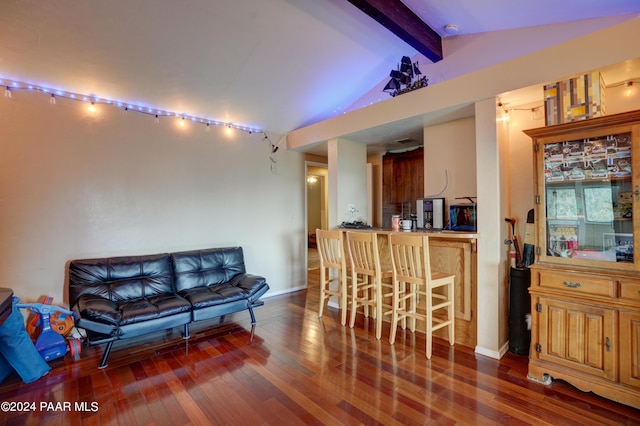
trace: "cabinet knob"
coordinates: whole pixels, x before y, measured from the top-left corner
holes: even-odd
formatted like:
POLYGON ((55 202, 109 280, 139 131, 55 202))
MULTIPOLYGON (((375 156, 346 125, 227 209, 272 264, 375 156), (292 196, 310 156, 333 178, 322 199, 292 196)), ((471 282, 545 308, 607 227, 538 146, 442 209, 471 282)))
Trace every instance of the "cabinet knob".
POLYGON ((638 185, 636 185, 635 188, 634 195, 635 193, 635 198, 636 200, 640 200, 640 189, 638 185))
POLYGON ((605 344, 605 345, 607 352, 610 352, 611 347, 611 343, 609 337, 606 337, 605 344))
POLYGON ((576 288, 581 287, 581 283, 577 282, 572 282, 564 281, 563 284, 567 287, 572 288, 576 288))

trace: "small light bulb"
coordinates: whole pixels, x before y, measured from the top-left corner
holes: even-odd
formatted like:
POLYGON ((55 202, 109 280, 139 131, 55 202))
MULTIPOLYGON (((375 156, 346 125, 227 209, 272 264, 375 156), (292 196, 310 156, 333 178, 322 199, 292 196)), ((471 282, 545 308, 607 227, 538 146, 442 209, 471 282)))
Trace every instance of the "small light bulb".
POLYGON ((8 86, 5 87, 5 91, 4 95, 5 97, 10 99, 12 97, 10 87, 8 86))
POLYGON ((158 124, 159 122, 159 117, 157 113, 155 116, 155 123, 158 124))
POLYGON ((179 125, 182 127, 186 126, 185 125, 185 120, 183 116, 179 122, 179 125))
POLYGON ((91 102, 91 105, 89 107, 89 112, 94 113, 96 112, 96 108, 94 102, 91 102))
POLYGON ((632 88, 633 83, 632 81, 628 81, 625 83, 625 87, 627 88, 626 92, 626 96, 629 97, 631 96, 633 91, 632 88))
POLYGON ((56 103, 55 95, 53 94, 51 94, 50 100, 50 104, 55 105, 56 103))
POLYGON ((233 132, 231 125, 230 125, 225 129, 225 133, 228 135, 231 135, 233 132))
POLYGON ((206 126, 206 132, 210 132, 210 123, 207 123, 206 126))

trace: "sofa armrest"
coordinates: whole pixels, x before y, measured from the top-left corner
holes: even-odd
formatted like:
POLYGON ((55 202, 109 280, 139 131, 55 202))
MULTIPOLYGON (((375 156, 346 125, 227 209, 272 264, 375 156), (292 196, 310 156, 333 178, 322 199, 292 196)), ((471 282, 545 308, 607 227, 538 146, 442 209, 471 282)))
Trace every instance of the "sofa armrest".
POLYGON ((247 293, 249 302, 253 303, 269 290, 269 287, 264 277, 251 274, 239 274, 232 279, 231 283, 235 286, 242 289, 247 293))

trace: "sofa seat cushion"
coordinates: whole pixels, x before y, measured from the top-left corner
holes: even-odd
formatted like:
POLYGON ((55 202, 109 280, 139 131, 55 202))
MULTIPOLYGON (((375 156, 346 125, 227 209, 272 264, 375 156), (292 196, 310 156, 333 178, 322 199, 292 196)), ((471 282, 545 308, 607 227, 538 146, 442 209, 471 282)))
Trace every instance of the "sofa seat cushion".
POLYGON ((124 325, 166 317, 186 312, 190 312, 191 308, 189 301, 184 298, 174 294, 161 294, 156 296, 137 300, 122 302, 118 307, 121 314, 121 318, 120 325, 124 325))
POLYGON ((113 325, 116 326, 120 323, 122 317, 117 305, 117 304, 108 299, 91 294, 82 294, 77 300, 74 310, 78 313, 79 317, 89 320, 113 325))
POLYGON ((255 301, 253 296, 258 295, 258 297, 264 293, 263 288, 267 286, 265 278, 259 276, 248 274, 235 275, 228 283, 197 287, 181 290, 179 294, 189 301, 192 304, 194 309, 200 309, 221 304, 242 300, 255 301))
POLYGON ((173 315, 191 311, 191 304, 184 298, 174 294, 162 294, 157 296, 141 299, 123 302, 117 304, 109 300, 92 295, 83 295, 79 298, 75 309, 82 319, 108 324, 115 326, 120 326, 173 315))
POLYGON ((198 287, 181 291, 180 294, 191 303, 194 309, 199 309, 207 307, 231 302, 246 299, 246 292, 243 290, 229 284, 218 285, 205 287, 198 287))

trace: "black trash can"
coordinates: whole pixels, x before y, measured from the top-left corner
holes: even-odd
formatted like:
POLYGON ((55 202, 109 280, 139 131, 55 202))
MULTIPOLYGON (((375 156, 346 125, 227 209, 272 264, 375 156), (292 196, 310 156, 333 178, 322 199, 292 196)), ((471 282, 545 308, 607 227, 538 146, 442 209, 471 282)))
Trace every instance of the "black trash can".
POLYGON ((516 354, 523 355, 528 355, 530 347, 531 333, 527 319, 530 313, 531 307, 531 298, 528 290, 530 286, 530 270, 527 268, 513 268, 512 266, 510 273, 509 319, 509 351, 516 354))

